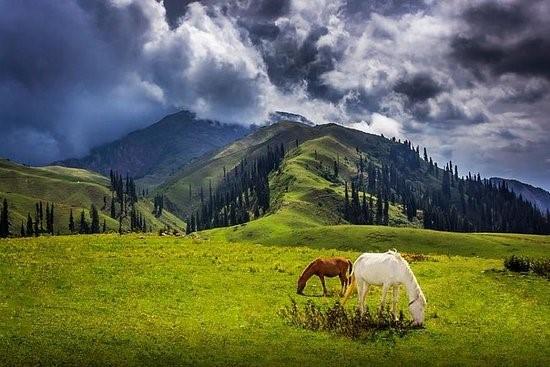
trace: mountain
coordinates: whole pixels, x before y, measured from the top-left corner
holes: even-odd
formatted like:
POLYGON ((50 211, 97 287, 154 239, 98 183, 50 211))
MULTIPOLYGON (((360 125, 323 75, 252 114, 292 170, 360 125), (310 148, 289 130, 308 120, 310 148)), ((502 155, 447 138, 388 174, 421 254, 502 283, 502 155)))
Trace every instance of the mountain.
MULTIPOLYGON (((0 200, 7 199, 12 233, 19 234, 22 221, 26 223, 28 213, 35 220, 35 209, 36 203, 42 202, 44 207, 49 203, 54 203, 54 231, 63 234, 68 233, 69 214, 72 209, 75 222, 78 222, 80 211, 85 211, 89 221, 89 211, 93 203, 99 211, 100 223, 106 220, 107 230, 114 231, 118 230, 119 226, 118 220, 109 217, 111 192, 109 186, 109 180, 100 174, 82 169, 68 168, 59 166, 35 167, 20 165, 11 161, 0 159, 0 200)), ((175 228, 182 228, 186 225, 179 219, 167 211, 157 218, 152 213, 153 205, 148 198, 140 198, 136 206, 150 228, 155 230, 168 226, 175 228)), ((128 229, 130 220, 126 218, 123 221, 123 229, 128 229)))
POLYGON ((292 122, 296 122, 311 126, 315 126, 315 123, 303 116, 298 114, 282 111, 276 111, 269 114, 269 118, 265 125, 270 125, 276 123, 284 121, 292 122))
POLYGON ((156 123, 146 128, 135 131, 116 141, 94 148, 87 157, 72 159, 54 163, 60 165, 70 167, 83 168, 107 175, 111 169, 119 171, 139 179, 142 186, 154 186, 162 182, 169 176, 194 159, 208 152, 224 146, 249 133, 249 129, 243 126, 223 124, 213 121, 198 119, 192 112, 182 111, 165 117, 156 123))
POLYGON ((540 210, 544 212, 550 209, 550 193, 542 188, 537 187, 512 179, 505 179, 497 177, 493 177, 489 180, 495 184, 501 184, 503 181, 509 189, 513 190, 516 195, 520 195, 526 200, 532 203, 537 206, 540 210))
MULTIPOLYGON (((270 185, 275 189, 283 187, 294 195, 282 195, 286 200, 284 204, 278 203, 274 205, 285 207, 294 206, 302 211, 302 219, 309 218, 315 222, 327 224, 335 224, 345 222, 338 213, 344 191, 344 181, 349 181, 356 173, 356 159, 358 149, 379 165, 390 156, 391 146, 399 144, 379 136, 365 133, 334 124, 310 126, 296 122, 284 121, 262 128, 216 152, 207 154, 191 164, 157 188, 157 192, 164 195, 170 209, 184 218, 199 206, 201 185, 205 193, 211 181, 214 188, 221 182, 224 168, 228 171, 237 165, 245 158, 250 161, 264 152, 268 146, 274 147, 283 144, 288 151, 283 179, 276 175, 270 180, 270 185), (328 173, 336 159, 340 159, 340 177, 338 181, 327 179, 328 173), (322 196, 326 206, 315 201, 322 196), (298 200, 288 201, 290 197, 298 200)), ((419 171, 405 169, 409 174, 410 182, 420 182, 424 185, 438 186, 438 182, 419 171)), ((391 206, 392 224, 418 226, 418 222, 408 223, 397 203, 391 206)))
POLYGON ((219 150, 205 155, 185 167, 155 189, 155 194, 162 194, 169 209, 183 218, 194 218, 203 229, 226 223, 228 214, 239 219, 235 223, 247 223, 248 217, 261 218, 246 224, 247 230, 263 230, 257 225, 265 223, 264 231, 276 231, 298 225, 313 226, 351 223, 355 224, 374 223, 397 226, 407 226, 454 231, 547 233, 550 229, 550 221, 528 203, 517 199, 512 192, 494 186, 478 177, 459 178, 458 167, 448 164, 441 168, 409 141, 400 141, 366 133, 334 124, 311 126, 295 122, 283 121, 259 129, 219 150), (265 210, 261 186, 264 179, 268 179, 270 207, 265 210), (273 164, 274 170, 266 177, 259 177, 264 171, 259 167, 273 164), (282 146, 285 154, 280 165, 276 162, 282 146), (366 204, 362 204, 364 192, 366 204))

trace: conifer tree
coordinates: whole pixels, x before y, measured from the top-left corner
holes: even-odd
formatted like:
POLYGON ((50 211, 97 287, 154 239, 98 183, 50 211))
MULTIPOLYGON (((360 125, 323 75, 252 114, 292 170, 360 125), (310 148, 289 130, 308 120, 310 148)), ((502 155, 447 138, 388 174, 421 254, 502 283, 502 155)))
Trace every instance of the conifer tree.
POLYGON ((376 211, 376 224, 379 225, 383 224, 384 223, 383 214, 383 205, 382 196, 380 192, 379 192, 377 196, 376 211))
MULTIPOLYGON (((34 233, 35 237, 38 237, 40 233, 39 228, 39 216, 37 215, 35 216, 34 227, 34 233)), ((38 205, 37 203, 37 207, 38 209, 38 205)), ((38 214, 38 211, 37 212, 38 214)))
POLYGON ((81 211, 79 227, 79 233, 82 234, 86 234, 90 232, 89 224, 88 223, 85 217, 85 215, 84 211, 81 211))
POLYGON ((72 207, 70 210, 69 223, 68 228, 70 233, 74 233, 75 231, 75 225, 73 213, 72 207))
POLYGON ((26 232, 26 236, 30 237, 33 235, 34 231, 32 218, 29 212, 27 217, 26 232))
POLYGON ((387 226, 389 223, 389 204, 387 196, 385 196, 384 201, 384 209, 383 220, 383 224, 387 226))
POLYGON ((9 215, 8 203, 6 198, 4 198, 2 208, 2 210, 0 214, 0 237, 8 237, 10 234, 9 228, 10 224, 9 215))
POLYGON ((43 223, 44 218, 43 211, 43 205, 41 201, 39 203, 39 210, 40 228, 40 232, 44 232, 43 223))
POLYGON ((115 199, 114 196, 111 198, 110 213, 111 218, 115 219, 116 217, 115 199))

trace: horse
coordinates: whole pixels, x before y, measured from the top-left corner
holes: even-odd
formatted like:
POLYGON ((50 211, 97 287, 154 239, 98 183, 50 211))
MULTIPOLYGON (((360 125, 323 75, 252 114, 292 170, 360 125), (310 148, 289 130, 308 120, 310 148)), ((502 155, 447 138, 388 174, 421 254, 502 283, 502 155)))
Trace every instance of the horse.
POLYGON ((304 270, 298 280, 297 289, 297 294, 302 295, 307 282, 313 275, 319 276, 323 289, 323 295, 325 296, 328 294, 325 283, 324 277, 332 277, 339 276, 341 285, 341 294, 342 296, 349 282, 348 274, 351 275, 353 266, 351 260, 343 257, 333 257, 329 258, 318 258, 311 262, 304 270))
POLYGON ((353 271, 350 284, 346 291, 343 302, 344 305, 356 287, 358 291, 358 302, 361 313, 364 313, 366 296, 368 292, 369 285, 382 285, 382 297, 380 309, 384 307, 387 291, 393 286, 393 293, 392 312, 397 320, 397 303, 399 295, 399 287, 402 283, 405 286, 409 300, 408 306, 413 319, 413 325, 418 326, 422 326, 424 319, 424 314, 427 303, 424 295, 407 261, 395 250, 390 250, 384 253, 363 253, 355 262, 353 266, 353 271))

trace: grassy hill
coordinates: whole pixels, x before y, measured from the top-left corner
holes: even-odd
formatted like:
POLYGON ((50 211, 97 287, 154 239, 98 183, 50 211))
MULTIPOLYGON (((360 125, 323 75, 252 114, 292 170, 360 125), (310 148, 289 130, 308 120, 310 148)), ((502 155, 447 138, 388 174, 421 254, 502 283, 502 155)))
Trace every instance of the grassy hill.
MULTIPOLYGON (((283 143, 288 153, 281 174, 274 175, 270 181, 273 192, 273 212, 289 205, 300 211, 301 220, 308 218, 320 223, 329 224, 342 223, 341 213, 344 191, 344 182, 349 180, 357 171, 357 164, 360 152, 366 162, 373 162, 377 167, 396 159, 391 156, 392 147, 401 147, 401 144, 382 137, 350 129, 334 124, 311 126, 294 122, 281 122, 270 126, 264 127, 218 151, 207 154, 188 166, 157 188, 156 193, 164 194, 168 207, 183 218, 196 209, 199 203, 200 188, 206 191, 211 182, 214 188, 222 180, 224 167, 229 171, 243 159, 251 160, 265 152, 268 146, 277 146, 283 143), (340 172, 336 180, 330 177, 334 160, 339 160, 340 172)), ((425 188, 441 186, 440 180, 423 173, 428 168, 424 161, 420 161, 420 168, 415 170, 407 168, 401 161, 393 163, 400 165, 405 172, 411 185, 425 188)), ((420 221, 407 221, 400 203, 392 203, 390 209, 390 225, 420 227, 420 221)))
MULTIPOLYGON (((68 233, 69 215, 71 208, 76 222, 81 211, 85 210, 88 221, 90 208, 93 203, 100 211, 100 224, 105 220, 108 230, 118 230, 118 221, 109 217, 109 207, 104 207, 104 199, 110 204, 111 193, 108 187, 109 183, 108 179, 96 173, 81 169, 56 166, 46 167, 30 167, 21 165, 5 160, 0 160, 0 198, 7 198, 10 209, 11 232, 19 235, 21 223, 26 221, 29 212, 34 221, 35 203, 42 201, 44 206, 47 202, 54 203, 55 233, 68 233)), ((152 205, 148 199, 141 199, 137 206, 147 222, 153 229, 162 228, 166 225, 176 228, 184 228, 184 223, 166 210, 161 217, 157 218, 152 214, 152 205)), ((125 229, 129 226, 126 219, 122 224, 125 229)))
POLYGON ((77 159, 71 159, 58 163, 64 166, 84 168, 107 175, 111 169, 139 178, 141 186, 153 186, 158 185, 191 161, 210 151, 217 149, 247 134, 249 130, 243 126, 222 124, 211 121, 197 119, 193 113, 186 110, 167 116, 149 127, 135 131, 118 140, 93 149, 88 156, 77 159))
MULTIPOLYGON (((310 239, 300 238, 308 247, 264 246, 206 238, 209 232, 183 238, 178 237, 98 235, 0 240, 0 365, 267 365, 274 366, 305 365, 328 366, 397 365, 548 365, 550 353, 550 323, 550 282, 540 277, 512 274, 502 270, 502 246, 509 241, 521 253, 534 256, 549 253, 550 238, 540 236, 513 238, 458 237, 419 230, 406 234, 412 229, 379 227, 370 232, 362 226, 355 226, 356 233, 348 237, 348 226, 336 226, 333 233, 327 228, 319 228, 318 235, 310 239), (363 343, 322 332, 307 331, 288 325, 277 314, 294 297, 301 307, 308 299, 321 306, 331 306, 337 298, 339 282, 328 279, 330 297, 321 297, 320 281, 312 279, 306 288, 304 297, 295 296, 296 280, 305 265, 318 256, 340 255, 355 259, 361 251, 390 247, 403 251, 420 250, 425 254, 446 253, 411 265, 428 300, 425 328, 401 336, 383 332, 363 343), (467 245, 473 248, 483 245, 484 257, 464 256, 467 245), (355 246, 354 250, 335 249, 325 238, 338 245, 343 243, 355 246), (370 233, 361 243, 349 242, 370 233)), ((373 311, 380 301, 379 287, 372 287, 366 301, 373 311)), ((402 295, 399 306, 406 312, 407 300, 402 295)), ((351 310, 355 305, 355 296, 346 307, 351 310)), ((255 239, 260 242, 271 228, 255 239)), ((226 228, 227 235, 235 229, 226 228)))

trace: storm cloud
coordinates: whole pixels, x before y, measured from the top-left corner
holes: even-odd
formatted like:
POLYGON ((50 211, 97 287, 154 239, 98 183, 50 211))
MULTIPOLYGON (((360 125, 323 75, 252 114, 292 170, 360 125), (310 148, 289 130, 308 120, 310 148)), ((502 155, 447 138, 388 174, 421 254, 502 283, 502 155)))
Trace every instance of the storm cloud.
POLYGON ((483 174, 518 178, 550 188, 550 123, 547 117, 550 112, 550 5, 544 1, 458 1, 260 0, 199 1, 185 0, 56 0, 0 2, 0 155, 35 164, 86 154, 91 147, 114 139, 130 131, 148 125, 165 114, 180 109, 190 109, 201 117, 244 124, 262 123, 272 111, 282 110, 301 114, 318 123, 336 122, 374 133, 392 133, 428 147, 435 159, 456 161, 465 170, 479 171, 483 174))

